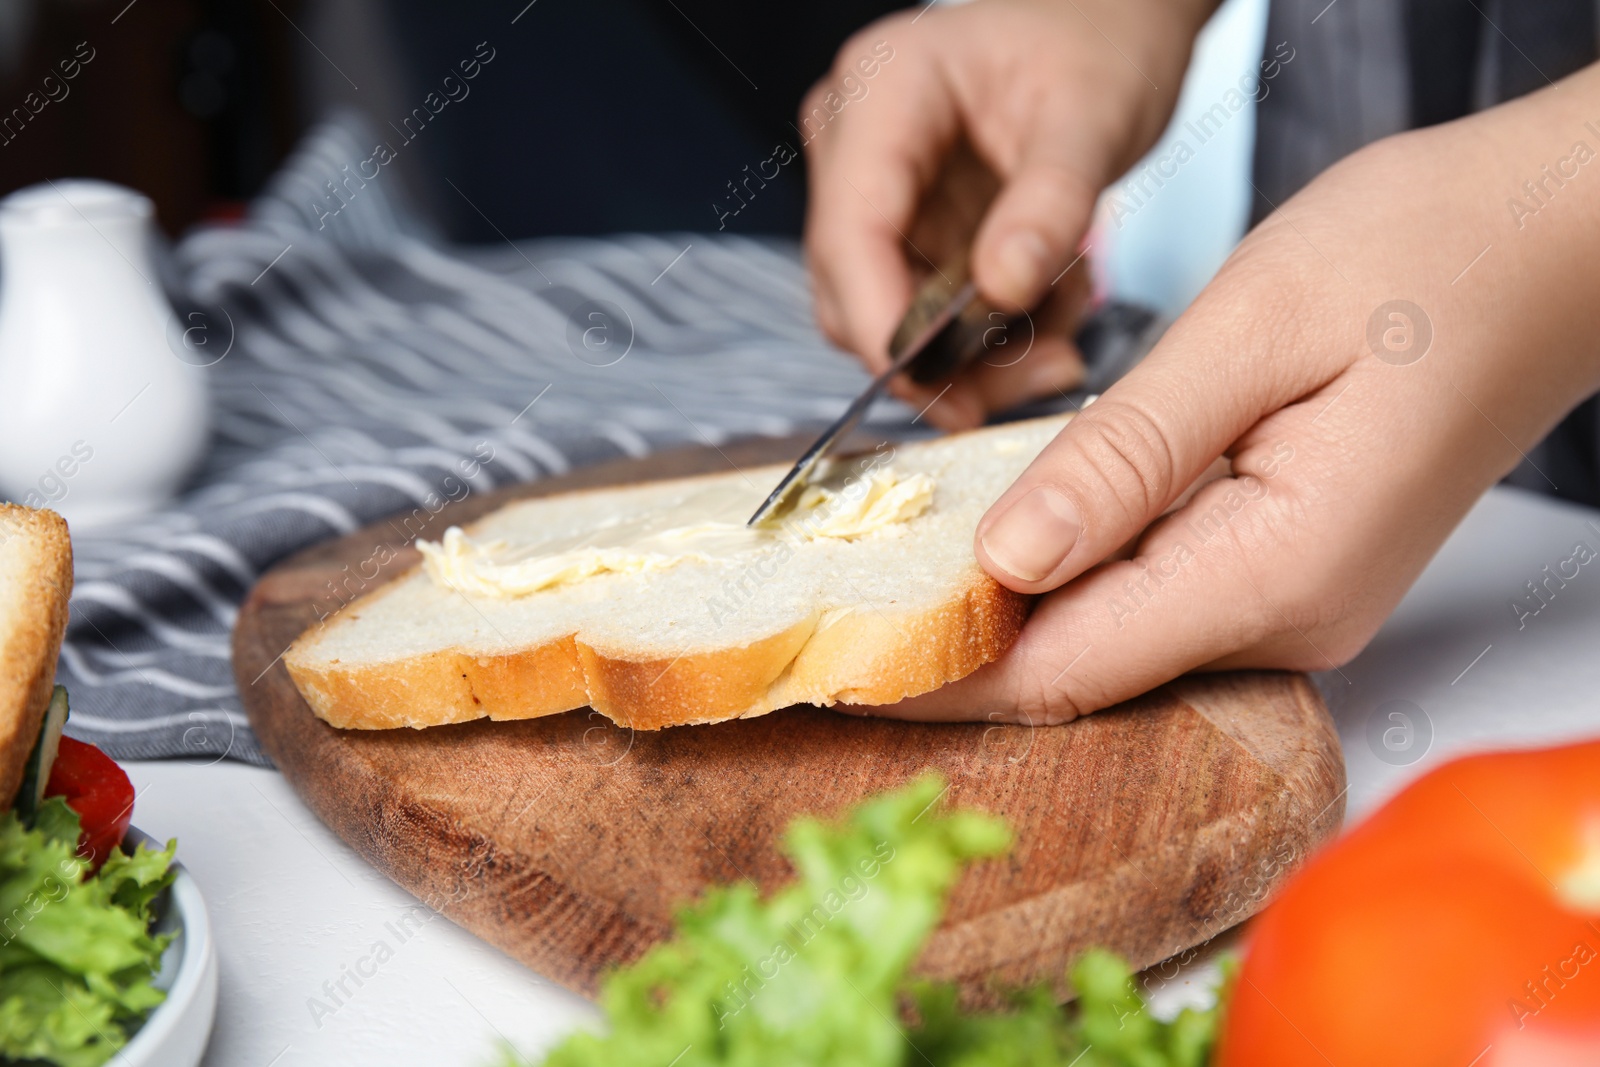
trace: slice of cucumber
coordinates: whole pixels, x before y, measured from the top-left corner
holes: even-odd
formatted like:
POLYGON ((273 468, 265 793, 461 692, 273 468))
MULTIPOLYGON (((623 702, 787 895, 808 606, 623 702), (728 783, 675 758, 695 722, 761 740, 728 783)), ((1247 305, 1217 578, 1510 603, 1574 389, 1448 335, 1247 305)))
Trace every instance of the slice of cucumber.
POLYGON ((41 802, 58 752, 60 739, 69 714, 67 689, 56 684, 42 724, 36 744, 28 759, 22 783, 15 801, 15 809, 24 821, 30 820, 41 802))

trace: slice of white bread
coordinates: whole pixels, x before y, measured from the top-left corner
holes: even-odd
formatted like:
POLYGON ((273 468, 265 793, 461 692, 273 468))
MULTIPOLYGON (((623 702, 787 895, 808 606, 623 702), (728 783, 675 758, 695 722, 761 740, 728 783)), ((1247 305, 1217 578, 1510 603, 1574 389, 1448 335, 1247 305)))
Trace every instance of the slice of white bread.
POLYGON ((56 512, 0 503, 0 811, 9 809, 21 784, 28 758, 35 746, 54 685, 55 670, 66 624, 73 579, 72 554, 67 524, 56 512))
MULTIPOLYGON (((644 729, 753 716, 798 703, 886 704, 937 688, 1000 656, 1019 633, 1030 599, 996 584, 977 564, 971 545, 980 516, 1066 422, 1059 416, 964 433, 838 462, 828 478, 837 487, 869 466, 932 476, 935 490, 926 511, 911 520, 852 539, 796 537, 786 545, 633 573, 606 573, 513 598, 473 595, 442 586, 417 567, 302 634, 283 659, 311 709, 333 726, 348 728, 422 727, 481 718, 522 719, 590 706, 626 726, 644 729)), ((748 516, 785 471, 778 466, 550 496, 509 505, 466 529, 473 540, 525 545, 567 539, 712 494, 736 503, 731 513, 748 516)))

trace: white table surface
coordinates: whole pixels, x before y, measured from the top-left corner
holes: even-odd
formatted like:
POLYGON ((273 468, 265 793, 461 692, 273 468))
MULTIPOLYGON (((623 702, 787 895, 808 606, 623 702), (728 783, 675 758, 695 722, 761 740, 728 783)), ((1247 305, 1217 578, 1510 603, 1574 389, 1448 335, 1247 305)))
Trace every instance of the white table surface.
MULTIPOLYGON (((203 767, 174 761, 125 764, 139 791, 135 823, 158 838, 179 837, 179 857, 194 874, 210 906, 221 962, 221 1000, 206 1067, 301 1067, 305 1065, 477 1067, 491 1063, 502 1039, 534 1054, 571 1029, 597 1019, 594 1008, 430 912, 374 870, 318 822, 277 773, 227 762, 203 767), (409 913, 415 932, 401 942, 394 932, 409 913), (372 976, 343 979, 347 997, 335 987, 350 968, 372 976)), ((1484 499, 1450 540, 1369 648, 1350 665, 1318 677, 1339 726, 1348 761, 1350 817, 1358 818, 1410 779, 1452 755, 1476 749, 1560 741, 1600 733, 1600 559, 1590 563, 1521 628, 1511 604, 1546 567, 1568 558, 1580 540, 1600 552, 1600 513, 1498 488, 1484 499), (1376 710, 1407 712, 1417 737, 1432 732, 1426 751, 1395 752, 1369 742, 1368 719, 1376 710)))

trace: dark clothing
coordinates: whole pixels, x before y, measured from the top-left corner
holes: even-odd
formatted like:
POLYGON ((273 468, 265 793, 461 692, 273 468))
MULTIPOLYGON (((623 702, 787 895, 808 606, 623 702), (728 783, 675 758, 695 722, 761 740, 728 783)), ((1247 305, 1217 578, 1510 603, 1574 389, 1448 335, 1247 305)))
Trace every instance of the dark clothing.
POLYGON ((1597 54, 1596 0, 1333 0, 1272 0, 1266 36, 1267 53, 1286 40, 1296 51, 1295 63, 1285 65, 1257 110, 1254 222, 1262 218, 1328 166, 1367 143, 1400 131, 1452 120, 1541 88, 1593 62, 1597 54))
MULTIPOLYGON (((1543 87, 1593 62, 1597 56, 1596 0, 1402 0, 1273 0, 1266 37, 1268 55, 1277 42, 1287 41, 1296 49, 1296 62, 1283 66, 1270 94, 1258 105, 1252 221, 1259 221, 1321 171, 1363 145, 1393 133, 1456 119, 1543 87)), ((1600 402, 1590 397, 1534 448, 1507 480, 1515 485, 1600 507, 1600 402)))
POLYGON ((812 0, 798 9, 727 0, 593 0, 533 3, 508 25, 520 6, 474 0, 388 0, 411 96, 420 102, 482 40, 503 56, 474 87, 475 96, 427 132, 425 196, 447 234, 459 240, 496 241, 501 233, 514 237, 674 231, 799 234, 806 188, 801 132, 794 126, 803 93, 827 72, 842 41, 858 28, 903 5, 892 0, 812 0))

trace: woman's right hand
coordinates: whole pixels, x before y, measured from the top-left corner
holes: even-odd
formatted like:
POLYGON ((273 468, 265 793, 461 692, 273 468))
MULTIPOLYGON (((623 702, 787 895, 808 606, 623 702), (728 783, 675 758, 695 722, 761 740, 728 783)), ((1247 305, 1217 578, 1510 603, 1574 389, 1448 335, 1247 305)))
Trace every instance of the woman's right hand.
MULTIPOLYGON (((970 254, 970 271, 981 295, 1000 309, 1033 309, 1037 336, 1026 360, 1004 367, 975 364, 925 414, 929 422, 950 430, 979 425, 988 412, 1078 384, 1083 366, 1070 340, 1089 293, 1085 263, 1072 268, 1099 192, 1148 150, 1170 117, 1196 34, 1215 0, 975 0, 899 13, 868 26, 842 46, 832 72, 808 94, 799 118, 810 170, 810 196, 805 235, 820 325, 830 339, 860 355, 875 373, 888 364, 887 344, 919 280, 970 254), (877 58, 877 75, 864 83, 859 63, 877 58), (839 108, 847 87, 860 84, 867 90, 839 108)), ((895 392, 920 407, 939 395, 939 387, 916 387, 901 381, 895 392)))

